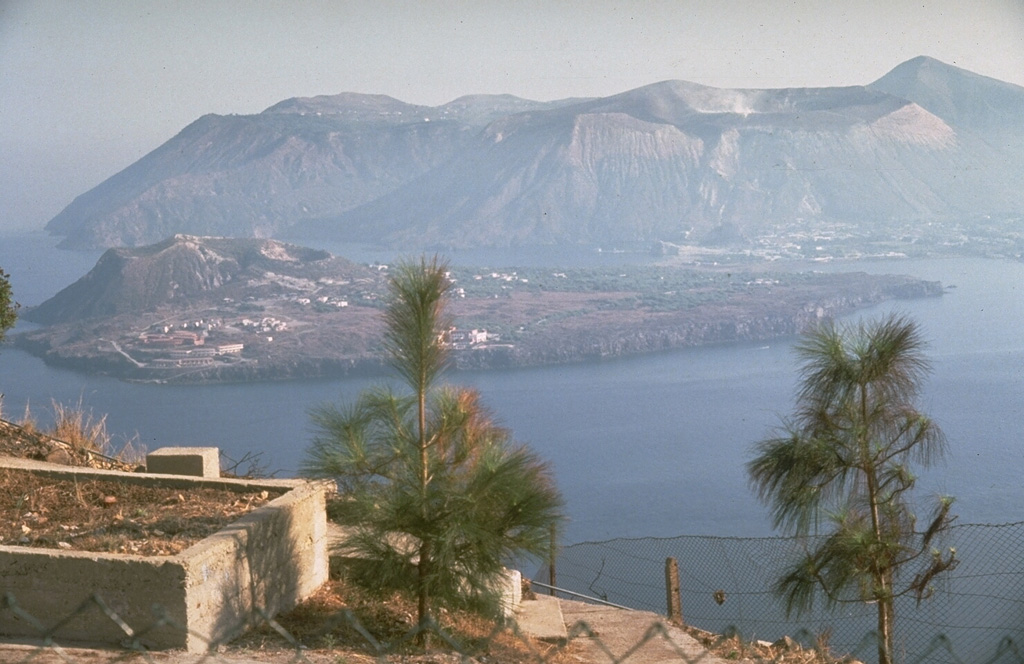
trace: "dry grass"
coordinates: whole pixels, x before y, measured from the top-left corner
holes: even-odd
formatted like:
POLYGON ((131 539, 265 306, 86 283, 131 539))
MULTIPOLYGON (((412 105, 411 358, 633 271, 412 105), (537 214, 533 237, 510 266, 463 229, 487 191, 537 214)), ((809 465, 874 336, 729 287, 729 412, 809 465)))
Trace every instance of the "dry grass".
POLYGON ((92 412, 84 409, 81 399, 75 406, 66 406, 56 401, 51 402, 54 414, 54 425, 48 435, 63 441, 75 448, 99 452, 106 452, 111 450, 111 440, 106 425, 106 415, 97 418, 93 416, 92 412))
POLYGON ((50 429, 41 429, 28 404, 18 425, 29 435, 43 435, 65 443, 78 452, 87 452, 97 454, 128 464, 142 463, 146 455, 146 449, 139 441, 137 435, 126 439, 120 444, 116 443, 107 428, 107 415, 96 417, 89 408, 85 407, 81 398, 74 405, 65 405, 55 400, 51 402, 54 423, 50 429))

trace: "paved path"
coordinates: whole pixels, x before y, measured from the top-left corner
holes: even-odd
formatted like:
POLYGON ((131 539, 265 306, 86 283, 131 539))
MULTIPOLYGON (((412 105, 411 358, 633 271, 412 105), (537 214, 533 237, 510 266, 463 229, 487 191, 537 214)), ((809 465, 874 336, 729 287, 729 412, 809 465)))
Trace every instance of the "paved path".
POLYGON ((626 610, 561 599, 561 607, 570 640, 583 646, 582 661, 588 664, 666 664, 670 663, 711 664, 726 664, 725 660, 711 655, 692 637, 683 630, 665 623, 663 616, 650 612, 626 610))

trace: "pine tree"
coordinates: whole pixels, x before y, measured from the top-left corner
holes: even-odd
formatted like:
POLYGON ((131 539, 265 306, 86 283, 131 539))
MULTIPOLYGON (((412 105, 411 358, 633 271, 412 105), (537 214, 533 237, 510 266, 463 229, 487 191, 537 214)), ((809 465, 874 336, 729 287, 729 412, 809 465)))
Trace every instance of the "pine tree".
POLYGON ((524 555, 543 557, 550 552, 550 529, 561 517, 562 502, 547 466, 526 448, 515 444, 509 432, 495 423, 474 390, 438 385, 450 359, 443 337, 453 323, 446 309, 449 281, 445 264, 436 260, 399 264, 391 277, 385 344, 390 361, 409 390, 401 394, 388 387, 368 390, 348 406, 321 405, 310 413, 317 433, 303 466, 307 475, 335 478, 344 497, 338 518, 350 533, 342 544, 358 562, 351 566, 352 579, 366 588, 379 591, 415 589, 420 627, 427 625, 434 604, 492 610, 497 606, 497 581, 505 564, 524 555))
POLYGON ((894 645, 894 601, 900 595, 915 594, 919 601, 929 593, 932 578, 958 564, 953 548, 943 553, 932 547, 936 537, 950 526, 952 498, 939 498, 927 527, 919 531, 908 495, 916 483, 909 464, 929 465, 943 453, 945 440, 938 426, 916 408, 916 398, 929 366, 923 355, 923 342, 916 325, 903 317, 890 316, 878 322, 844 327, 828 322, 806 336, 796 349, 803 362, 796 411, 779 436, 759 442, 748 470, 753 486, 772 512, 775 526, 805 537, 820 523, 831 524, 831 532, 820 538, 809 538, 806 554, 777 580, 774 590, 785 599, 787 613, 811 608, 817 593, 822 591, 830 607, 843 602, 875 602, 877 607, 878 663, 892 664, 894 645))

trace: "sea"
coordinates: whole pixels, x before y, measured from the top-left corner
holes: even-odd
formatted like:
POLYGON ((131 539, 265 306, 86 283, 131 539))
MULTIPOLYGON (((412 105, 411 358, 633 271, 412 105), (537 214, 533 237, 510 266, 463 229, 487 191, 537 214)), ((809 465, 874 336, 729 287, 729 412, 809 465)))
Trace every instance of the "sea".
MULTIPOLYGON (((792 338, 769 343, 724 345, 552 367, 450 373, 448 382, 475 387, 500 422, 550 463, 566 502, 567 520, 561 539, 565 543, 624 538, 699 535, 754 537, 773 535, 768 512, 751 491, 744 468, 757 441, 771 435, 791 409, 798 376, 792 338)), ((806 265, 802 269, 906 274, 942 282, 947 289, 942 297, 886 303, 854 314, 853 319, 899 312, 916 319, 929 343, 927 354, 933 369, 924 386, 920 406, 943 428, 949 449, 942 463, 920 473, 917 496, 952 495, 960 523, 1004 523, 1024 520, 1024 293, 1024 262, 975 258, 937 258, 920 260, 876 260, 806 265)), ((280 477, 294 476, 313 437, 308 410, 317 404, 350 402, 363 390, 389 379, 365 377, 196 386, 136 384, 54 368, 6 343, 0 350, 0 388, 3 417, 18 421, 27 410, 45 425, 52 416, 52 403, 79 404, 105 421, 117 444, 128 441, 151 450, 164 446, 218 446, 230 460, 256 459, 259 468, 280 477)), ((15 299, 27 306, 38 304, 86 273, 101 253, 58 251, 55 240, 40 232, 0 236, 0 268, 10 274, 15 299)), ((535 256, 482 253, 450 255, 453 263, 491 267, 532 266, 629 265, 651 259, 642 255, 587 252, 535 256)), ((365 248, 325 247, 355 260, 388 262, 395 256, 365 248)), ((21 321, 13 332, 31 328, 21 321)))

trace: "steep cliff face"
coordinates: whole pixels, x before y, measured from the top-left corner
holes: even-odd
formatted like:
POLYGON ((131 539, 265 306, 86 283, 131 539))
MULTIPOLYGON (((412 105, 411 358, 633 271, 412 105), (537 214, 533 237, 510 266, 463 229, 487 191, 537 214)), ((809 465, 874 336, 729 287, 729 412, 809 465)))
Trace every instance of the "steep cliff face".
POLYGON ((113 248, 103 254, 93 269, 80 279, 25 315, 26 319, 45 324, 53 324, 90 318, 109 317, 128 312, 145 312, 174 301, 185 303, 194 300, 235 280, 252 280, 270 272, 283 275, 307 273, 319 263, 338 261, 325 252, 289 245, 272 240, 242 240, 178 235, 161 243, 138 249, 113 248))
MULTIPOLYGON (((953 127, 915 103, 865 88, 822 90, 719 90, 678 82, 664 82, 605 99, 510 117, 493 123, 451 163, 317 228, 338 238, 455 247, 554 243, 604 245, 655 241, 714 243, 727 225, 738 239, 750 238, 795 219, 844 221, 951 216, 1024 203, 1022 195, 983 202, 984 197, 1010 188, 1019 171, 966 189, 961 183, 978 163, 997 158, 996 152, 980 142, 961 139, 953 127)), ((314 233, 313 223, 303 223, 306 233, 314 233)))
POLYGON ((1024 205, 1024 90, 925 58, 915 58, 868 86, 734 91, 669 80, 604 98, 541 103, 505 96, 468 96, 438 107, 415 106, 382 95, 345 94, 283 101, 254 116, 204 116, 149 155, 75 200, 47 226, 69 246, 138 246, 180 232, 209 235, 369 241, 408 249, 556 244, 615 245, 633 242, 743 243, 782 224, 805 223, 809 233, 826 223, 912 222, 1019 213, 1024 205))

